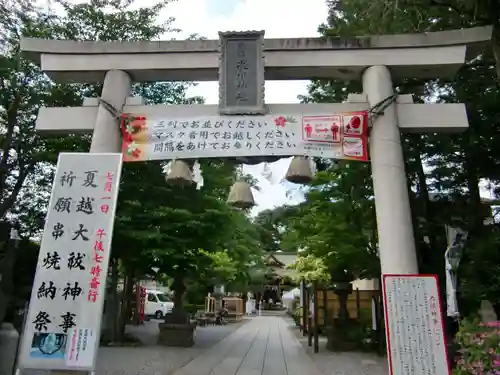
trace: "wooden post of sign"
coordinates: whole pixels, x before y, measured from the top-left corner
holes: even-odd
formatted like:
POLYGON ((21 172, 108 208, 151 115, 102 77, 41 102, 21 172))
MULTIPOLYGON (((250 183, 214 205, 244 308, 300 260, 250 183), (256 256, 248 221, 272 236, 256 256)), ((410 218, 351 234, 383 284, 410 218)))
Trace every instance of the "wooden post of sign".
POLYGON ((323 304, 324 315, 323 317, 325 330, 328 325, 328 306, 327 289, 325 288, 323 288, 322 299, 323 297, 323 304))
POLYGON ((309 284, 307 288, 308 292, 308 342, 308 346, 311 347, 312 346, 313 330, 313 326, 312 328, 313 322, 312 317, 313 309, 310 308, 311 302, 315 303, 314 302, 313 297, 311 294, 311 284, 309 284))
POLYGON ((318 290, 317 286, 317 282, 313 282, 313 302, 314 300, 313 308, 314 340, 314 353, 318 353, 319 349, 319 340, 318 323, 319 325, 318 318, 318 301, 317 294, 318 290))
POLYGON ((308 317, 309 297, 307 289, 305 285, 305 280, 303 283, 303 297, 304 295, 303 301, 304 307, 303 305, 302 318, 303 332, 303 336, 307 336, 308 327, 308 317))

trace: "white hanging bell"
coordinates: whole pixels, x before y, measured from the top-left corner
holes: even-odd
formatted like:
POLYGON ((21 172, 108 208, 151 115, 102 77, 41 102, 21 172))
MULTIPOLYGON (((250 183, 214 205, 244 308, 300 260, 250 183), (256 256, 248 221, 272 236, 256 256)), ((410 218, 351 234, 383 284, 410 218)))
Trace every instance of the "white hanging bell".
POLYGON ((292 183, 303 184, 307 184, 311 182, 313 178, 313 173, 311 169, 310 161, 307 157, 301 156, 295 156, 292 160, 286 174, 285 179, 292 183))
POLYGON ((188 164, 184 161, 180 160, 174 160, 170 166, 170 171, 166 177, 166 182, 170 184, 183 186, 190 185, 194 182, 193 180, 193 176, 188 164))
POLYGON ((228 204, 241 209, 247 209, 253 207, 255 203, 251 189, 248 183, 242 180, 235 182, 231 188, 227 201, 228 204))

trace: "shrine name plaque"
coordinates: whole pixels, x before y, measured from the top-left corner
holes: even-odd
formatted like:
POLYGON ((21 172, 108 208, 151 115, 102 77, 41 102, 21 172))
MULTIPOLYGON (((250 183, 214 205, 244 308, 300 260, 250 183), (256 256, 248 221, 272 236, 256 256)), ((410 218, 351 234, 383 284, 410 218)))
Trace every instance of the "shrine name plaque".
POLYGON ((386 331, 390 375, 441 375, 450 374, 447 358, 447 352, 443 326, 442 313, 438 287, 437 276, 433 275, 383 275, 383 285, 386 331))
POLYGON ((264 76, 264 31, 249 31, 247 32, 233 32, 219 33, 220 41, 219 89, 219 113, 223 115, 265 115, 264 92, 265 79, 264 76))

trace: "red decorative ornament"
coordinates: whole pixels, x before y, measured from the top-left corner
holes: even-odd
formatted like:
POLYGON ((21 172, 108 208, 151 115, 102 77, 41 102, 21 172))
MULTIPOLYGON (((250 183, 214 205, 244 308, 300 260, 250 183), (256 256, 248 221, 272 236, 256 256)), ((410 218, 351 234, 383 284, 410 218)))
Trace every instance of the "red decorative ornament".
POLYGON ((136 158, 139 158, 141 151, 139 149, 136 149, 132 152, 132 156, 136 158))
POLYGON ((358 129, 361 125, 361 121, 360 117, 356 116, 355 116, 351 118, 350 122, 350 126, 354 129, 358 129))
POLYGON ((281 116, 278 117, 274 120, 277 127, 278 126, 284 127, 287 121, 285 117, 281 116))

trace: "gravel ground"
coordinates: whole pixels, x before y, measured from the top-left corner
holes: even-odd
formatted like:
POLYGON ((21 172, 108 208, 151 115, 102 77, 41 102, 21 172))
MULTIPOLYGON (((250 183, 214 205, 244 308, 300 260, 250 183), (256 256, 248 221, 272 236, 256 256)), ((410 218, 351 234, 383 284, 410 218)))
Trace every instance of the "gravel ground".
MULTIPOLYGON (((131 326, 126 330, 143 342, 144 346, 136 347, 100 347, 95 375, 170 375, 188 363, 201 353, 214 345, 239 328, 244 323, 236 323, 223 326, 212 326, 200 327, 196 328, 195 345, 190 348, 165 347, 156 345, 159 332, 157 320, 151 320, 143 325, 136 327, 131 326)), ((48 371, 34 370, 24 370, 21 375, 48 375, 48 371)))
POLYGON ((333 352, 326 350, 326 338, 319 337, 319 353, 314 353, 312 347, 308 347, 308 343, 307 336, 302 336, 302 332, 300 332, 291 319, 285 318, 290 323, 289 328, 295 332, 296 336, 314 362, 317 368, 325 375, 388 375, 388 370, 387 359, 371 353, 355 352, 333 352))

